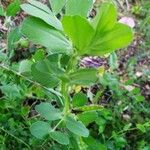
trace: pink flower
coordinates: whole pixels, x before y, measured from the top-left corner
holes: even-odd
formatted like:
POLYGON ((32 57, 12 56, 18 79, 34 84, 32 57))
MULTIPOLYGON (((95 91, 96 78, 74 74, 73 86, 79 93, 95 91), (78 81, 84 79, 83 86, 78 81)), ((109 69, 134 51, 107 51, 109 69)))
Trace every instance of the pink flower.
POLYGON ((135 23, 133 18, 131 17, 122 17, 119 21, 119 22, 127 25, 131 27, 132 29, 135 25, 135 23))

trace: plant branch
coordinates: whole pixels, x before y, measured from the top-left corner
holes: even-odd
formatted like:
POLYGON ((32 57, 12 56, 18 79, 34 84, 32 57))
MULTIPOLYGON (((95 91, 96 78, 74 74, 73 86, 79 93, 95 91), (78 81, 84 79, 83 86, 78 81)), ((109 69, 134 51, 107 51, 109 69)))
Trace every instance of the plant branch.
POLYGON ((54 132, 61 123, 63 121, 64 117, 54 126, 54 128, 49 132, 54 132))
POLYGON ((130 8, 128 0, 125 0, 127 9, 128 12, 130 8))
POLYGON ((62 83, 61 88, 61 92, 63 96, 64 102, 64 114, 67 114, 70 108, 70 102, 68 92, 67 84, 63 82, 62 83))

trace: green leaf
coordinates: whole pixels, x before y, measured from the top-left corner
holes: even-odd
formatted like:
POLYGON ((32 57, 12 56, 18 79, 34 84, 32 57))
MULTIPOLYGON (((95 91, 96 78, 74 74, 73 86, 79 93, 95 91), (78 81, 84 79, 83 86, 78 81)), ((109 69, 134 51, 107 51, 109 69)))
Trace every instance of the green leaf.
POLYGON ((46 47, 49 51, 49 53, 70 53, 71 49, 71 46, 68 40, 58 31, 51 27, 47 24, 45 23, 41 20, 37 18, 32 17, 28 17, 23 21, 21 29, 22 33, 31 40, 31 41, 37 43, 35 44, 40 44, 46 47))
POLYGON ((50 3, 53 11, 55 14, 56 15, 61 11, 64 6, 66 2, 66 0, 49 0, 50 3))
POLYGON ((54 87, 58 85, 59 81, 60 80, 56 77, 50 72, 48 72, 47 66, 46 68, 44 64, 43 66, 43 62, 38 62, 38 64, 33 64, 31 68, 31 73, 33 77, 34 80, 45 86, 50 87, 54 87), (41 70, 43 71, 40 71, 41 70))
POLYGON ((19 42, 20 47, 23 48, 28 48, 29 46, 29 41, 26 39, 20 39, 19 42))
POLYGON ((87 102, 88 100, 85 94, 82 93, 78 93, 73 96, 72 103, 73 107, 77 107, 84 106, 87 102))
POLYGON ((31 5, 44 11, 48 13, 52 13, 51 12, 50 8, 46 5, 36 0, 28 0, 28 1, 30 4, 31 5))
POLYGON ((44 60, 37 63, 37 68, 38 70, 42 71, 40 72, 46 72, 50 74, 53 74, 59 77, 64 74, 64 72, 61 68, 60 69, 58 64, 59 62, 59 55, 55 54, 51 54, 53 55, 50 55, 45 59, 44 60), (39 67, 41 66, 41 68, 39 69, 38 68, 39 67), (48 68, 46 69, 43 68, 48 68))
POLYGON ((85 138, 83 140, 88 146, 87 150, 107 150, 106 146, 102 144, 97 140, 90 136, 91 137, 85 138))
POLYGON ((114 5, 109 3, 105 3, 102 7, 102 9, 100 13, 100 15, 96 21, 93 21, 94 27, 95 28, 92 27, 86 19, 82 18, 79 16, 67 16, 63 17, 62 22, 65 33, 66 33, 73 43, 74 47, 77 49, 78 55, 86 55, 84 54, 96 56, 94 55, 100 55, 100 56, 105 54, 110 53, 118 49, 126 47, 132 40, 133 38, 133 34, 132 30, 129 26, 119 23, 117 23, 116 18, 116 9, 114 5), (108 17, 107 13, 111 13, 112 10, 112 15, 113 15, 111 19, 108 17))
POLYGON ((92 41, 89 45, 89 46, 86 51, 86 54, 91 55, 102 55, 113 52, 114 51, 118 49, 126 47, 132 41, 133 37, 132 29, 128 26, 120 23, 117 23, 117 11, 115 6, 111 3, 103 3, 100 8, 100 10, 97 14, 97 16, 93 19, 92 24, 96 31, 95 36, 94 36, 92 41))
POLYGON ((19 28, 16 28, 14 29, 8 33, 7 40, 8 44, 7 42, 8 50, 9 54, 12 55, 15 47, 16 42, 19 41, 20 37, 21 39, 21 34, 19 30, 19 28))
POLYGON ((98 113, 95 111, 88 111, 84 112, 80 114, 77 115, 78 119, 84 123, 85 125, 86 126, 87 126, 91 123, 95 121, 98 117, 98 113))
POLYGON ((36 105, 35 110, 43 117, 47 120, 51 121, 61 119, 62 118, 61 111, 60 113, 59 109, 57 109, 50 104, 50 103, 43 102, 38 105, 36 105))
POLYGON ((36 64, 33 64, 31 68, 31 73, 33 77, 34 80, 45 86, 50 87, 54 87, 58 85, 59 81, 59 79, 52 74, 51 73, 47 73, 47 68, 43 67, 45 68, 42 67, 42 63, 41 66, 39 61, 38 66, 38 68, 36 64), (43 68, 43 69, 41 72, 40 69, 41 68, 43 68))
POLYGON ((124 131, 128 131, 132 125, 132 123, 128 123, 130 124, 126 124, 123 128, 124 131))
POLYGON ((95 121, 95 122, 98 126, 98 130, 101 135, 104 131, 106 126, 106 121, 107 123, 106 119, 103 118, 105 117, 98 116, 98 117, 95 121))
POLYGON ((90 69, 80 69, 72 73, 71 72, 69 76, 70 78, 70 82, 71 84, 75 84, 87 86, 93 85, 96 81, 97 79, 97 70, 93 68, 88 68, 90 69))
POLYGON ((141 102, 145 100, 145 97, 141 95, 137 95, 136 97, 135 95, 135 98, 137 102, 141 102))
POLYGON ((100 7, 98 12, 97 13, 96 17, 92 20, 92 24, 93 26, 96 30, 96 32, 100 32, 101 33, 111 30, 114 26, 117 20, 117 10, 114 4, 113 4, 109 2, 107 3, 102 3, 101 7, 100 7))
POLYGON ((102 55, 113 52, 114 51, 118 49, 126 47, 131 42, 133 38, 133 34, 132 29, 128 26, 120 23, 116 23, 114 27, 109 31, 102 33, 97 32, 89 46, 86 51, 87 51, 86 54, 93 55, 102 55))
POLYGON ((94 30, 87 20, 79 16, 64 16, 62 20, 63 27, 65 32, 69 37, 71 39, 79 54, 83 54, 85 53, 84 50, 89 44, 91 41, 94 35, 94 30))
POLYGON ((113 88, 114 86, 114 88, 117 87, 118 87, 119 83, 117 76, 113 74, 106 72, 105 72, 103 76, 100 80, 100 83, 104 86, 109 86, 113 88))
POLYGON ((49 8, 45 5, 37 1, 31 0, 29 0, 30 4, 22 4, 21 7, 25 12, 33 16, 41 19, 46 22, 46 23, 59 30, 62 30, 62 26, 60 21, 55 17, 49 8))
POLYGON ((6 97, 10 98, 8 99, 20 98, 22 96, 20 86, 15 84, 8 84, 4 85, 1 85, 0 87, 0 91, 1 89, 2 93, 4 93, 6 97))
POLYGON ((19 71, 20 73, 24 73, 31 72, 31 65, 34 63, 30 60, 24 60, 20 62, 19 67, 19 71))
POLYGON ((116 136, 114 136, 115 142, 117 147, 125 147, 125 146, 127 143, 126 139, 123 137, 116 134, 116 136))
POLYGON ((77 135, 84 137, 88 137, 89 136, 89 132, 87 128, 86 128, 82 122, 78 121, 77 121, 71 117, 67 116, 66 119, 66 126, 68 129, 68 130, 77 135))
POLYGON ((62 133, 58 131, 53 131, 55 132, 51 132, 50 135, 51 138, 56 141, 60 144, 64 145, 68 145, 69 143, 69 139, 67 134, 66 133, 62 133))
POLYGON ((87 17, 88 14, 91 8, 92 8, 93 0, 68 0, 66 6, 66 14, 69 15, 73 15, 71 16, 78 15, 83 17, 87 17))
POLYGON ((15 16, 20 10, 20 1, 19 0, 15 0, 7 7, 6 11, 6 15, 9 16, 15 16))
POLYGON ((62 55, 61 60, 60 58, 60 63, 62 68, 66 68, 69 62, 70 58, 70 56, 68 55, 62 55))
POLYGON ((0 16, 5 16, 5 13, 3 7, 4 6, 0 6, 0 16))
POLYGON ((109 58, 109 65, 111 69, 116 69, 118 67, 118 63, 117 59, 118 61, 116 53, 114 52, 112 53, 111 54, 109 58))
POLYGON ((31 69, 31 73, 33 77, 34 80, 42 84, 43 85, 50 87, 54 87, 57 86, 60 81, 60 80, 67 81, 69 80, 67 76, 67 74, 66 76, 64 70, 60 69, 58 64, 59 60, 58 61, 59 57, 57 54, 52 54, 54 55, 49 55, 47 58, 42 61, 40 61, 32 65, 31 69))
POLYGON ((49 124, 45 122, 41 121, 36 121, 38 122, 33 123, 31 127, 30 126, 30 131, 32 135, 39 139, 43 139, 44 137, 50 133, 51 128, 49 124))
POLYGON ((129 44, 132 41, 133 37, 132 29, 126 25, 119 23, 118 24, 116 20, 117 16, 116 9, 114 5, 110 3, 104 3, 101 8, 100 11, 97 16, 92 23, 95 30, 92 27, 86 19, 82 18, 79 16, 65 16, 62 21, 65 33, 69 36, 78 52, 79 55, 86 55, 84 54, 93 55, 100 55, 100 56, 105 54, 110 53, 118 49, 123 48, 129 44))
POLYGON ((45 58, 45 54, 44 49, 37 49, 35 53, 32 57, 32 59, 35 63, 36 62, 43 60, 45 58))
POLYGON ((135 87, 130 93, 134 95, 136 95, 140 93, 141 92, 140 88, 135 87))

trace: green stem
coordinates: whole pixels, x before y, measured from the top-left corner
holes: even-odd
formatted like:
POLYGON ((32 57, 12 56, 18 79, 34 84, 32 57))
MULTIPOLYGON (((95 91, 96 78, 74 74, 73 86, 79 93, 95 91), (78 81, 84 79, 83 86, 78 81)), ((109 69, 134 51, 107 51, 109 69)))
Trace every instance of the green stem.
POLYGON ((62 82, 61 88, 62 94, 64 101, 64 114, 67 114, 69 112, 70 108, 70 101, 68 93, 68 87, 66 83, 64 82, 62 82))
POLYGON ((64 116, 54 127, 50 132, 54 132, 64 119, 64 116))
MULTIPOLYGON (((61 87, 61 91, 64 101, 64 110, 63 110, 65 115, 68 114, 68 113, 70 109, 70 100, 68 92, 68 84, 62 81, 61 87)), ((76 69, 77 61, 77 55, 75 54, 70 58, 66 71, 67 75, 68 74, 76 69)))

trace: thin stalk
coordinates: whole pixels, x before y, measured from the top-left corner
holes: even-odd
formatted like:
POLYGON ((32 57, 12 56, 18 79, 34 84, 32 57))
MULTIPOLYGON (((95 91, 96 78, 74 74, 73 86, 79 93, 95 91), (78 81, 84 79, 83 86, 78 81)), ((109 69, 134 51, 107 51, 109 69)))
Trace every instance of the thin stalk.
POLYGON ((64 117, 54 126, 54 128, 49 132, 54 132, 61 123, 63 121, 64 117))
POLYGON ((60 98, 62 95, 58 92, 50 88, 48 88, 32 80, 25 76, 14 70, 13 70, 5 65, 4 64, 0 64, 0 68, 4 69, 5 70, 9 71, 15 75, 20 77, 21 78, 22 78, 27 81, 31 83, 44 89, 48 91, 49 92, 53 93, 55 95, 60 99, 60 98))
MULTIPOLYGON (((124 130, 122 130, 118 132, 117 135, 123 135, 127 132, 124 130)), ((137 130, 137 128, 131 128, 127 131, 130 131, 137 130)), ((116 136, 114 135, 113 135, 106 141, 109 141, 116 136)))

